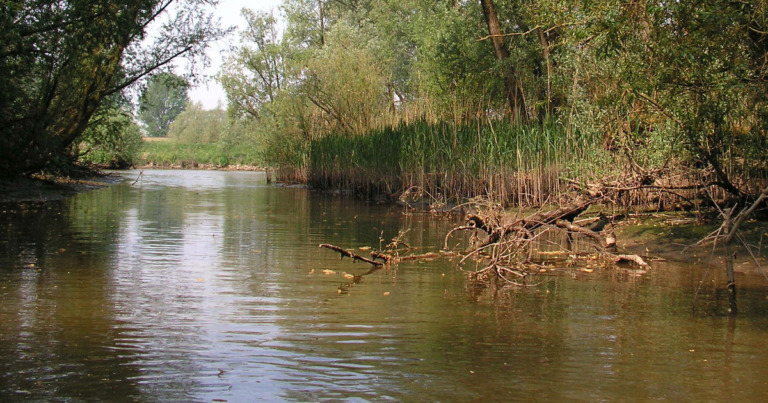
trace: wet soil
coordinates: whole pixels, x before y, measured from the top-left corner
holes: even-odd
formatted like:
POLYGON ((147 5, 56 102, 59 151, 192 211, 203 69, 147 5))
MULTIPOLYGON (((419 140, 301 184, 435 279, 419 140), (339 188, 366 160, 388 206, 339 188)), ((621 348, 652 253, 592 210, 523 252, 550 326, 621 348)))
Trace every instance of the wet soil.
MULTIPOLYGON (((719 267, 724 265, 725 249, 712 238, 717 232, 723 222, 715 217, 704 217, 682 212, 671 212, 667 213, 648 213, 629 218, 616 227, 617 245, 621 250, 652 258, 681 262, 695 262, 719 267)), ((731 248, 736 254, 736 263, 735 271, 747 274, 762 274, 768 270, 768 221, 749 219, 739 231, 740 240, 734 242, 731 248)))
POLYGON ((107 175, 95 175, 79 178, 51 177, 17 177, 0 179, 0 205, 7 206, 22 204, 31 204, 62 200, 78 193, 96 189, 118 182, 119 178, 107 175))

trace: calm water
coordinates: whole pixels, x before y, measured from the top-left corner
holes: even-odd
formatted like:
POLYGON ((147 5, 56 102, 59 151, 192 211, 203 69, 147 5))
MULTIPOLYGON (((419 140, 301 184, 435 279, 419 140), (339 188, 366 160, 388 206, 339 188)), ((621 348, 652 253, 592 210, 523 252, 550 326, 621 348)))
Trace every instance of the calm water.
POLYGON ((388 239, 407 228, 409 244, 433 250, 454 222, 402 214, 401 208, 318 194, 305 189, 267 185, 261 173, 190 171, 146 171, 133 186, 138 172, 126 172, 127 182, 28 212, 2 212, 0 224, 0 401, 252 401, 256 400, 449 401, 568 400, 764 401, 768 394, 768 284, 760 276, 740 276, 740 316, 733 321, 722 315, 728 307, 719 268, 658 262, 648 274, 618 269, 546 277, 538 288, 490 290, 471 286, 451 261, 414 262, 368 274, 352 287, 343 274, 363 274, 370 268, 316 246, 325 242, 347 247, 378 246, 381 234, 388 239))

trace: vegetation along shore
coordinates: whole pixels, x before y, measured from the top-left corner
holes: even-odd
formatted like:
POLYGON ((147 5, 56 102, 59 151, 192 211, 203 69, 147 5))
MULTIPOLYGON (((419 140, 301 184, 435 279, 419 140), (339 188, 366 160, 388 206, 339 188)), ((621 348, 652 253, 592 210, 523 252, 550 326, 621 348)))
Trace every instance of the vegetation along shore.
MULTIPOLYGON (((198 70, 178 75, 167 69, 177 57, 201 58, 207 44, 231 32, 218 26, 202 3, 188 0, 154 42, 141 41, 165 2, 147 2, 102 10, 97 4, 79 3, 32 13, 35 2, 14 2, 0 22, 3 39, 0 54, 0 168, 3 176, 68 175, 83 161, 117 168, 135 166, 194 167, 266 167, 282 181, 306 183, 316 189, 347 190, 367 198, 385 198, 438 211, 463 211, 468 223, 457 230, 483 234, 470 255, 487 260, 484 274, 525 279, 532 254, 524 252, 539 232, 551 229, 591 239, 602 252, 616 248, 612 228, 636 211, 690 210, 699 222, 716 219, 718 230, 703 239, 723 246, 727 257, 740 241, 739 232, 751 219, 763 219, 768 189, 768 2, 675 2, 667 4, 605 0, 585 2, 432 1, 418 0, 340 2, 285 0, 276 14, 242 10, 247 23, 216 77, 227 92, 227 110, 208 110, 188 100, 187 91, 198 70), (162 137, 170 141, 144 141, 141 136, 162 137), (531 214, 509 211, 536 208, 531 214)), ((733 295, 732 260, 725 259, 733 295)))

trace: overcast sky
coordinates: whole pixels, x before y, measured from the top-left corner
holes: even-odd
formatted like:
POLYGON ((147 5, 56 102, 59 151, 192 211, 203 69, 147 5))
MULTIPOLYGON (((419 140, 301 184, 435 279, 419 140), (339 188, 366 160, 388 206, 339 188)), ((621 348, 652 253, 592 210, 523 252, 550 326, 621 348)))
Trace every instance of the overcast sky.
MULTIPOLYGON (((226 97, 223 89, 213 77, 219 70, 222 60, 230 46, 236 43, 239 39, 239 32, 234 32, 227 38, 211 46, 207 52, 211 60, 211 65, 204 73, 211 78, 192 89, 189 94, 193 102, 202 102, 204 109, 213 109, 220 105, 224 107, 226 103, 226 97)), ((245 23, 240 14, 241 8, 269 11, 274 9, 277 16, 279 12, 278 7, 282 0, 220 0, 215 12, 221 19, 222 27, 233 26, 243 27, 245 23)))

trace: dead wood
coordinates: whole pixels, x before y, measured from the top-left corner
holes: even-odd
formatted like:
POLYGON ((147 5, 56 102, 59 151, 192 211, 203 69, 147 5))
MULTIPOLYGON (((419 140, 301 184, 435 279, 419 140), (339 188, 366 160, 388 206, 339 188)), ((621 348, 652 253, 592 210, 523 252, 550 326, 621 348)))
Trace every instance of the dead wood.
MULTIPOLYGON (((487 222, 485 218, 478 214, 469 215, 467 219, 468 225, 464 227, 458 227, 464 229, 481 229, 487 233, 488 237, 481 246, 493 244, 512 234, 517 234, 522 235, 532 233, 541 227, 547 225, 554 225, 561 220, 563 224, 572 223, 575 218, 586 210, 593 204, 603 198, 599 196, 580 195, 571 203, 565 206, 546 212, 539 212, 521 219, 517 220, 505 225, 493 226, 487 222)), ((587 231, 594 232, 582 227, 578 227, 587 231)))
POLYGON ((396 260, 399 262, 416 260, 429 259, 434 259, 442 256, 438 253, 432 252, 427 252, 429 253, 419 254, 413 254, 401 257, 400 257, 396 260))
POLYGON ((434 259, 443 256, 439 253, 431 252, 420 254, 412 254, 405 256, 394 255, 382 252, 372 251, 371 255, 374 259, 378 259, 382 260, 388 264, 396 264, 401 262, 408 261, 426 259, 434 259))
POLYGON ((361 256, 360 256, 342 248, 334 245, 326 244, 320 244, 319 247, 321 248, 325 248, 333 250, 341 254, 341 259, 346 256, 352 258, 353 261, 358 260, 371 264, 375 266, 380 266, 384 264, 361 256))
POLYGON ((726 277, 729 302, 729 314, 736 315, 738 311, 736 297, 736 289, 734 269, 734 257, 736 252, 731 249, 734 239, 738 239, 756 262, 760 266, 753 254, 752 249, 739 235, 739 230, 742 225, 768 198, 768 186, 758 196, 751 205, 738 212, 738 204, 729 209, 721 209, 720 212, 723 218, 723 224, 714 232, 698 242, 697 245, 702 245, 711 241, 716 244, 721 241, 724 246, 726 277))
POLYGON ((616 263, 627 262, 632 262, 636 264, 641 267, 647 268, 650 267, 645 261, 642 257, 632 254, 617 254, 615 255, 611 255, 612 260, 616 263))
POLYGON ((459 263, 460 267, 471 259, 477 262, 483 262, 484 269, 471 272, 473 278, 486 278, 493 274, 508 284, 526 285, 524 281, 530 270, 533 253, 534 240, 547 231, 557 230, 565 233, 569 242, 573 236, 583 236, 591 240, 598 252, 610 256, 609 260, 615 263, 624 262, 632 262, 643 268, 650 267, 639 255, 616 254, 616 241, 613 230, 607 230, 618 216, 609 217, 601 214, 595 219, 581 220, 578 224, 574 221, 594 204, 606 202, 614 202, 620 198, 622 194, 648 186, 655 186, 656 180, 652 176, 635 174, 609 184, 604 183, 590 184, 580 187, 581 191, 570 203, 550 210, 541 210, 521 218, 504 215, 501 209, 487 204, 479 206, 479 211, 468 216, 466 225, 456 227, 447 234, 443 245, 445 250, 449 250, 449 239, 458 231, 481 231, 487 233, 487 238, 475 245, 459 263), (510 276, 518 278, 513 281, 510 276))
POLYGON ((382 260, 388 264, 392 262, 391 261, 395 258, 393 256, 385 253, 376 251, 372 251, 370 254, 373 259, 378 259, 382 260))

